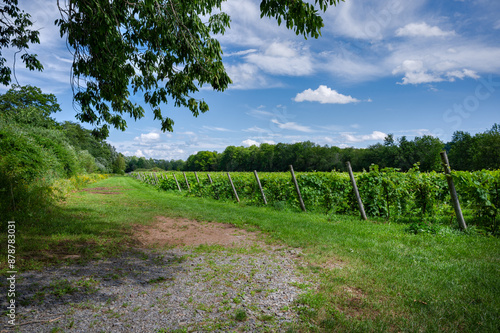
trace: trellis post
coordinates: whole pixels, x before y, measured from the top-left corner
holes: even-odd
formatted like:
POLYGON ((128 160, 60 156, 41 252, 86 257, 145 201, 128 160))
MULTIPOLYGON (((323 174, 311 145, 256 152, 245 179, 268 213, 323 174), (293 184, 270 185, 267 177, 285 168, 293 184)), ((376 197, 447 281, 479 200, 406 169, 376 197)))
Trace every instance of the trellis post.
POLYGON ((227 172, 227 175, 229 179, 233 192, 238 203, 240 202, 238 195, 232 180, 229 172, 227 172))
POLYGON ((254 170, 254 174, 256 178, 257 183, 262 196, 263 200, 265 204, 266 205, 267 205, 267 201, 262 187, 261 184, 261 183, 256 170, 254 170))
POLYGON ((176 177, 175 173, 173 173, 173 176, 179 191, 181 192, 181 188, 176 177))
POLYGON ((293 167, 294 166, 290 165, 290 170, 292 177, 293 182, 295 186, 301 208, 304 212, 306 212, 306 208, 303 201, 300 191, 299 186, 294 173, 293 167))
POLYGON ((346 163, 351 181, 353 186, 354 190, 357 200, 359 208, 360 213, 363 220, 367 220, 367 216, 366 216, 363 204, 359 193, 351 166, 350 162, 348 160, 346 163))
POLYGON ((458 222, 460 228, 464 231, 467 227, 461 209, 458 197, 453 180, 449 163, 447 156, 446 151, 442 151, 440 154, 444 170, 444 171, 451 197, 452 205, 453 205, 458 222))

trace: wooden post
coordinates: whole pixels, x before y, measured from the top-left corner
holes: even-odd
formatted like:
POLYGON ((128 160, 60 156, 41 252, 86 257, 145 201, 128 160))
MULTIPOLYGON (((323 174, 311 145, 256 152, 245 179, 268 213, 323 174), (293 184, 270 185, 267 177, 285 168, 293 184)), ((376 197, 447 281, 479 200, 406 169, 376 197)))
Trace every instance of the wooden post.
POLYGON ((263 200, 265 204, 266 205, 267 205, 267 201, 263 190, 261 184, 261 183, 256 170, 254 170, 254 174, 256 178, 258 186, 260 190, 263 200))
POLYGON ((454 184, 449 163, 446 152, 445 150, 440 153, 445 175, 448 185, 452 201, 452 205, 453 205, 458 222, 460 228, 464 231, 467 227, 461 209, 457 193, 454 184))
MULTIPOLYGON (((211 185, 213 185, 213 182, 211 178, 210 174, 207 173, 207 176, 211 185)), ((214 193, 216 195, 216 199, 219 200, 219 197, 215 187, 213 187, 214 193)))
POLYGON ((181 192, 181 188, 176 177, 175 173, 173 173, 173 176, 179 191, 181 192))
POLYGON ((306 211, 306 209, 302 198, 298 184, 294 173, 293 166, 291 165, 289 165, 292 177, 293 182, 295 186, 301 208, 305 213, 306 211))
POLYGON ((363 204, 357 187, 353 172, 352 171, 351 165, 349 161, 346 162, 347 165, 349 174, 354 190, 358 203, 360 213, 363 220, 367 220, 367 217, 365 213, 363 204))
POLYGON ((197 174, 195 170, 194 173, 194 174, 196 178, 198 184, 200 184, 200 182, 197 174))
POLYGON ((228 177, 232 188, 233 190, 233 192, 238 203, 240 202, 237 192, 235 188, 229 172, 227 172, 228 177))
POLYGON ((185 173, 184 171, 183 174, 187 187, 189 192, 190 192, 190 186, 185 173))

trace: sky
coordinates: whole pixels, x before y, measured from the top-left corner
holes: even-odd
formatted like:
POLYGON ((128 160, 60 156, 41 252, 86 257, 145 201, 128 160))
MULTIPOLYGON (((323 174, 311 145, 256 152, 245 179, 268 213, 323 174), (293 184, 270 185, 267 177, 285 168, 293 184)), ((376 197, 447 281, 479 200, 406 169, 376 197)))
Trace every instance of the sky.
MULTIPOLYGON (((153 120, 153 112, 145 105, 146 116, 138 121, 126 118, 128 126, 125 132, 112 129, 108 141, 123 155, 160 159, 186 159, 189 155, 205 150, 221 152, 229 145, 240 146, 311 141, 320 145, 363 148, 384 140, 385 135, 392 133, 397 138, 404 136, 411 140, 417 136, 431 135, 445 142, 450 141, 455 131, 465 131, 473 134, 486 131, 495 123, 500 123, 500 0, 445 0, 435 1, 413 0, 346 0, 322 14, 324 25, 321 37, 305 39, 268 18, 260 19, 259 0, 230 0, 223 3, 222 10, 231 16, 231 28, 219 40, 223 49, 223 61, 233 84, 224 92, 216 92, 204 87, 192 97, 205 100, 211 110, 195 118, 189 110, 164 106, 161 111, 174 120, 174 133, 161 133, 161 123, 153 120)), ((45 68, 43 72, 31 72, 17 65, 16 76, 20 85, 36 85, 45 93, 55 93, 63 110, 53 116, 58 121, 76 121, 70 82, 72 55, 54 22, 60 16, 56 0, 21 1, 21 7, 31 14, 40 35, 41 43, 30 48, 31 52, 37 53, 45 68)), ((141 96, 134 96, 131 100, 143 105, 141 96)), ((4 52, 10 64, 14 53, 4 52)), ((7 89, 1 86, 0 93, 7 89)))

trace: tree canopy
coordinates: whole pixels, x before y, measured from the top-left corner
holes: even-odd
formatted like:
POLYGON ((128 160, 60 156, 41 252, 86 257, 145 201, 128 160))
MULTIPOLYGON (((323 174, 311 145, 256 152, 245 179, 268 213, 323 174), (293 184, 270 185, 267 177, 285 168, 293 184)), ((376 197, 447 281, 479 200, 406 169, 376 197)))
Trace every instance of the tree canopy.
MULTIPOLYGON (((231 82, 222 62, 222 48, 214 36, 224 33, 230 26, 230 16, 220 11, 223 0, 206 0, 188 1, 182 0, 120 1, 98 0, 71 0, 63 4, 58 1, 61 17, 56 23, 60 28, 61 37, 65 37, 73 53, 72 82, 75 103, 78 108, 76 116, 78 120, 94 125, 94 135, 104 138, 109 135, 109 125, 124 131, 127 125, 123 115, 128 115, 137 120, 144 116, 144 108, 130 100, 131 94, 142 94, 145 104, 151 108, 163 131, 173 131, 174 120, 162 111, 162 105, 169 103, 174 106, 187 108, 195 117, 209 110, 207 103, 192 96, 205 84, 217 91, 224 91, 231 82)), ((269 17, 277 20, 278 25, 284 24, 299 36, 319 38, 323 22, 319 12, 337 4, 340 0, 315 0, 314 4, 304 0, 262 0, 260 5, 261 17, 269 17)), ((15 47, 26 50, 30 43, 39 43, 38 32, 29 29, 32 25, 29 14, 19 10, 17 0, 8 0, 2 12, 3 16, 0 48, 15 47)), ((36 56, 25 53, 22 57, 28 68, 42 70, 41 65, 36 56)), ((10 83, 10 70, 3 65, 5 61, 0 58, 0 81, 6 85, 10 83)))
POLYGON ((23 11, 18 7, 18 0, 3 0, 3 6, 0 6, 0 83, 4 85, 9 85, 12 79, 12 70, 5 65, 6 60, 1 51, 6 48, 13 48, 17 50, 16 54, 22 52, 21 58, 26 67, 31 70, 37 70, 41 71, 43 67, 41 63, 37 58, 36 54, 31 54, 26 51, 30 44, 40 43, 38 31, 29 29, 33 26, 30 14, 23 11))
POLYGON ((56 122, 50 117, 52 113, 62 111, 54 94, 43 94, 40 88, 32 86, 22 86, 14 85, 6 93, 0 96, 0 119, 7 121, 13 121, 17 123, 28 124, 49 128, 55 126, 56 122))

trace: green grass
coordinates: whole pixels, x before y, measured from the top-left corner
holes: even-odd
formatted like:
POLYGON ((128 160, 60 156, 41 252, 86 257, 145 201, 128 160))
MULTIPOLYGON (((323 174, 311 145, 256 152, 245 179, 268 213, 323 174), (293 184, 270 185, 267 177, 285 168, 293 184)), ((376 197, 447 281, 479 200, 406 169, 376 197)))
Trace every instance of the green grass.
MULTIPOLYGON (((16 237, 17 269, 44 267, 47 263, 65 260, 83 260, 115 254, 135 243, 130 235, 133 225, 150 223, 159 215, 229 223, 251 230, 260 229, 273 241, 300 248, 307 263, 300 269, 320 283, 319 289, 302 295, 297 303, 298 311, 306 323, 302 331, 347 332, 387 331, 422 332, 446 331, 455 332, 496 332, 500 330, 500 242, 498 238, 475 235, 467 235, 444 229, 434 234, 425 233, 413 234, 406 231, 408 225, 375 221, 363 221, 356 217, 301 213, 262 207, 252 207, 208 199, 188 198, 176 193, 160 192, 131 178, 113 177, 94 184, 89 187, 112 187, 121 194, 105 195, 87 191, 74 193, 44 220, 17 226, 16 237), (68 254, 78 258, 65 259, 68 254)), ((6 237, 2 234, 1 242, 6 245, 6 237)), ((5 252, 1 263, 5 263, 5 252)))

